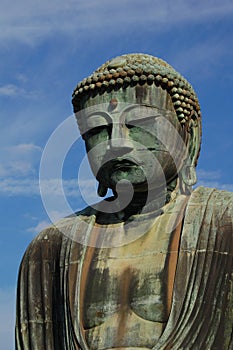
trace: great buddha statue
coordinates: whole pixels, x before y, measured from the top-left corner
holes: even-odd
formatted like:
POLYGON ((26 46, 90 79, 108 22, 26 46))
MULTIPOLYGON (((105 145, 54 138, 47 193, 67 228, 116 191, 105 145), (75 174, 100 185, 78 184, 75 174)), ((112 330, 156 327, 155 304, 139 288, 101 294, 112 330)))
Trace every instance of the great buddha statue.
POLYGON ((112 190, 112 196, 66 218, 42 231, 32 242, 24 255, 19 274, 17 300, 16 350, 114 350, 166 350, 170 349, 217 350, 233 350, 233 258, 232 193, 202 187, 192 188, 196 181, 196 167, 201 141, 201 115, 197 96, 188 81, 161 59, 145 54, 128 54, 110 60, 77 85, 72 100, 76 117, 86 148, 91 168, 98 182, 98 195, 105 198, 108 189, 112 190))

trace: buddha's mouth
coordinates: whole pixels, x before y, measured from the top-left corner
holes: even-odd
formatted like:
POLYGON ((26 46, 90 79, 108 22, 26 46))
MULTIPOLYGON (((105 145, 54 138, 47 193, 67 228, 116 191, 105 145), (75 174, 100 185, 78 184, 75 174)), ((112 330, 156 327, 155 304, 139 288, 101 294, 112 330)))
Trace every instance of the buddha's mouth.
POLYGON ((133 162, 127 161, 119 161, 114 165, 113 166, 113 170, 120 170, 124 171, 124 170, 126 171, 131 169, 132 168, 138 167, 139 165, 133 162))

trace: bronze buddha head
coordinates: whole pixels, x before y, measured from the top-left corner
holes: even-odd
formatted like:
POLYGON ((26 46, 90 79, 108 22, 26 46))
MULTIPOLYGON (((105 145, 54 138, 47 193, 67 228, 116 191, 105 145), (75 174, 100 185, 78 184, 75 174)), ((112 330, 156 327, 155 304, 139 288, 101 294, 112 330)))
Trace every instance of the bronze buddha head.
POLYGON ((72 101, 80 130, 86 145, 89 159, 93 172, 100 184, 99 195, 104 195, 108 187, 114 191, 118 182, 129 181, 137 192, 144 191, 150 183, 150 190, 158 188, 165 182, 169 186, 180 175, 184 183, 189 187, 196 182, 195 169, 200 148, 201 126, 201 117, 199 104, 195 92, 189 83, 169 65, 161 59, 146 54, 129 54, 118 57, 106 62, 89 77, 78 84, 74 92, 72 101))

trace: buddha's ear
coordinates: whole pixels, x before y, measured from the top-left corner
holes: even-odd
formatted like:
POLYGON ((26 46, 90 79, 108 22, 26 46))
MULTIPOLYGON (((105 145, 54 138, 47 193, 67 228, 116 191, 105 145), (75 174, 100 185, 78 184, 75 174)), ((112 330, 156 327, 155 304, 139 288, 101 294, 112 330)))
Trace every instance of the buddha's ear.
POLYGON ((187 126, 187 131, 188 135, 187 146, 188 153, 186 158, 184 161, 183 166, 181 170, 181 177, 184 183, 189 186, 192 186, 197 182, 196 171, 197 160, 199 155, 200 150, 201 136, 201 121, 196 112, 194 110, 190 117, 190 119, 187 126))

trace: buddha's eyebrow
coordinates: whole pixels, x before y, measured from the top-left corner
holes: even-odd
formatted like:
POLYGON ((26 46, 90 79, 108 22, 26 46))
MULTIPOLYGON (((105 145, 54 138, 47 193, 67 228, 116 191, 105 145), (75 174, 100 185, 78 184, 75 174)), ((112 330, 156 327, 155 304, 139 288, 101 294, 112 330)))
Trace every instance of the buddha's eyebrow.
POLYGON ((105 119, 103 116, 92 116, 88 118, 87 118, 86 122, 88 123, 86 124, 91 124, 91 125, 93 124, 94 125, 98 123, 107 123, 106 117, 105 119))

